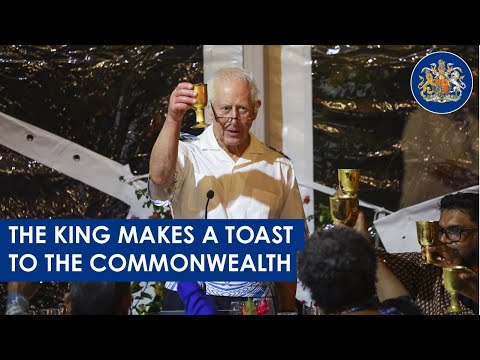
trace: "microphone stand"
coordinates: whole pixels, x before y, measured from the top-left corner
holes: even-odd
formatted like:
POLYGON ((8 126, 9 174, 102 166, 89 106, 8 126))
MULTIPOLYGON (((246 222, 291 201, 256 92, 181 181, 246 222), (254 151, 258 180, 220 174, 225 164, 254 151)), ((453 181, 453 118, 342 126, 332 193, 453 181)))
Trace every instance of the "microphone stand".
MULTIPOLYGON (((207 219, 208 210, 208 206, 209 202, 214 196, 214 192, 213 190, 209 190, 206 195, 207 196, 207 200, 205 208, 205 214, 204 218, 207 219)), ((206 282, 202 282, 202 289, 205 295, 207 295, 207 287, 206 282)))
POLYGON ((208 207, 209 202, 214 196, 214 192, 213 190, 209 190, 206 195, 207 196, 207 200, 205 208, 205 217, 203 218, 207 219, 208 207))

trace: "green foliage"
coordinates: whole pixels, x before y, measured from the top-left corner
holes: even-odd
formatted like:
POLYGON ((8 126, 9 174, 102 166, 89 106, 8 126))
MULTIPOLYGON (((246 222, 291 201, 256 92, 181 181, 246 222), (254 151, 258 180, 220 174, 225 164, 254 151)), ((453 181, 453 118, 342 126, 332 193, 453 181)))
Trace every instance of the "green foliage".
MULTIPOLYGON (((148 315, 157 314, 161 311, 162 305, 162 297, 164 285, 164 282, 139 282, 131 282, 131 291, 134 297, 131 308, 132 312, 136 311, 140 315, 148 315), (155 295, 153 296, 146 290, 152 287, 155 295)), ((172 217, 169 209, 164 207, 155 205, 147 194, 147 188, 134 190, 138 200, 145 197, 145 200, 142 206, 153 209, 153 214, 148 218, 153 219, 171 219, 172 217)))
POLYGON ((162 297, 164 285, 164 282, 144 282, 142 287, 141 282, 131 282, 131 291, 134 296, 131 309, 132 312, 136 311, 137 314, 142 315, 150 315, 157 314, 161 311, 162 305, 162 297), (155 296, 153 296, 145 290, 149 288, 153 288, 155 296), (150 301, 140 303, 141 301, 147 299, 150 301))
POLYGON ((315 206, 313 215, 309 215, 307 218, 308 221, 315 220, 315 226, 317 227, 319 226, 333 223, 333 219, 331 218, 329 205, 326 205, 322 203, 320 203, 315 206))
POLYGON ((255 303, 254 303, 252 298, 248 298, 246 303, 245 308, 246 311, 245 315, 256 315, 256 307, 255 303))
POLYGON ((153 208, 153 212, 152 216, 148 217, 151 219, 157 218, 162 219, 171 219, 172 217, 169 209, 161 206, 155 205, 150 198, 147 193, 147 188, 141 188, 143 189, 139 189, 135 190, 136 195, 139 200, 143 197, 146 199, 143 204, 142 207, 153 208))

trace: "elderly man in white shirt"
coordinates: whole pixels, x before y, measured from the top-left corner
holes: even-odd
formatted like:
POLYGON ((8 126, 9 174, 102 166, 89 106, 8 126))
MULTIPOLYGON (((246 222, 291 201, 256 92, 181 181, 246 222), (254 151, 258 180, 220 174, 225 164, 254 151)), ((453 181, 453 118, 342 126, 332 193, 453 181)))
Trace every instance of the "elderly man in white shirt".
MULTIPOLYGON (((185 112, 195 103, 197 94, 190 83, 180 83, 171 95, 166 120, 151 152, 149 176, 149 194, 154 199, 170 202, 174 219, 203 219, 206 215, 210 219, 304 219, 303 205, 292 163, 286 156, 262 143, 249 131, 261 105, 257 87, 251 74, 243 69, 231 67, 221 69, 214 74, 208 85, 210 102, 206 113, 215 120, 213 126, 207 127, 197 140, 179 141, 180 130, 185 112), (207 197, 211 198, 206 209, 207 197)), ((219 307, 228 307, 230 301, 238 298, 259 297, 269 291, 263 283, 247 282, 215 282, 206 282, 206 294, 215 296, 219 307)), ((296 283, 276 283, 275 290, 280 301, 278 311, 294 310, 296 283)), ((176 291, 176 283, 167 282, 162 309, 174 310, 182 304, 169 301, 170 291, 176 291)))

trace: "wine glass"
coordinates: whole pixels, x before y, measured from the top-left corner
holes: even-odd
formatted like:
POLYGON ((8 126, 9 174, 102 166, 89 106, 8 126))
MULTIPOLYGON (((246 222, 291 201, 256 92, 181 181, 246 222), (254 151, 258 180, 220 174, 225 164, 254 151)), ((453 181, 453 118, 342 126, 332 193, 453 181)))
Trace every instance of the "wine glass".
POLYGON ((242 305, 244 305, 244 302, 240 301, 231 301, 230 306, 229 315, 242 315, 242 305))
POLYGON ((451 267, 447 267, 443 268, 443 272, 442 276, 445 289, 449 292, 451 299, 450 305, 447 310, 448 313, 455 313, 463 311, 461 310, 458 294, 461 289, 462 291, 463 281, 460 276, 463 273, 468 270, 463 266, 455 266, 451 267))
POLYGON ((311 301, 309 306, 306 302, 302 304, 302 315, 320 315, 320 314, 316 306, 313 301, 311 301))
POLYGON ((37 311, 37 315, 62 315, 62 312, 60 308, 42 308, 37 311))
POLYGON ((204 110, 208 103, 208 99, 207 84, 199 83, 194 85, 194 90, 197 92, 196 103, 191 106, 195 110, 196 116, 196 123, 190 128, 204 128, 210 125, 206 123, 204 117, 204 110))

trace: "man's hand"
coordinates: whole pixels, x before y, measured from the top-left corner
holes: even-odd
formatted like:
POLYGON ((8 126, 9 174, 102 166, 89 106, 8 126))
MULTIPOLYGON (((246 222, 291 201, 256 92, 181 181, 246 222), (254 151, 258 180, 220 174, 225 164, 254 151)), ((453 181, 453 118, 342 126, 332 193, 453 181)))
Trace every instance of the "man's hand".
POLYGON ((473 300, 478 303, 479 301, 479 277, 477 273, 467 268, 464 273, 460 274, 460 277, 462 281, 462 290, 459 291, 461 294, 473 300))
POLYGON ((353 229, 359 232, 365 237, 368 239, 370 236, 368 232, 368 227, 365 218, 364 214, 361 210, 358 214, 357 219, 354 226, 353 225, 353 229))
POLYGON ((169 103, 167 116, 167 120, 172 120, 178 123, 182 122, 185 113, 196 101, 197 92, 193 90, 193 84, 184 82, 178 84, 174 91, 171 94, 169 103))

